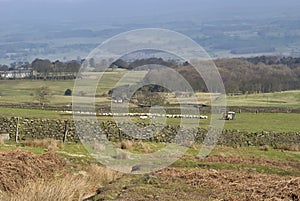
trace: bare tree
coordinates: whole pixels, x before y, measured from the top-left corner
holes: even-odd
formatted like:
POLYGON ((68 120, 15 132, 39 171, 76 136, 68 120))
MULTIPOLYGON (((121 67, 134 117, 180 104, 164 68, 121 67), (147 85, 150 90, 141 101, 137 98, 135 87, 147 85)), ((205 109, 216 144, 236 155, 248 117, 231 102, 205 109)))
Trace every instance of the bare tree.
POLYGON ((39 103, 42 107, 43 109, 45 105, 48 101, 49 103, 50 89, 48 87, 44 86, 43 86, 39 88, 38 88, 35 93, 35 97, 34 95, 35 100, 39 101, 39 103))

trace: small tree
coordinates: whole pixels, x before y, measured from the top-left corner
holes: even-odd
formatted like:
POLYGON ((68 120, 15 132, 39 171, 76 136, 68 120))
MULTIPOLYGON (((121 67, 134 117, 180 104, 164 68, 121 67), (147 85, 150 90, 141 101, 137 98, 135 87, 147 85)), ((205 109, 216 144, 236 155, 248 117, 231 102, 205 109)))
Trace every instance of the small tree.
POLYGON ((64 94, 66 96, 71 96, 72 94, 72 90, 71 89, 67 89, 64 94))
POLYGON ((43 108, 46 103, 49 102, 50 90, 48 87, 43 86, 43 87, 38 88, 35 93, 35 100, 39 101, 39 103, 42 107, 43 108))

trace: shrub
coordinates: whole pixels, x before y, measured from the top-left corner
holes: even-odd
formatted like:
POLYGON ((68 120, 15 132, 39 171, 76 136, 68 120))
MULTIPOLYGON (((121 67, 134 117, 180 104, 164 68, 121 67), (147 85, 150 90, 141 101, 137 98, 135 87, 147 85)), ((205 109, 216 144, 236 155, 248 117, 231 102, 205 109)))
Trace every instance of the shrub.
POLYGON ((67 89, 64 94, 66 96, 71 96, 72 94, 72 90, 71 89, 67 89))
POLYGON ((132 148, 133 144, 133 142, 128 140, 124 141, 122 141, 120 145, 120 148, 123 149, 128 149, 132 148))

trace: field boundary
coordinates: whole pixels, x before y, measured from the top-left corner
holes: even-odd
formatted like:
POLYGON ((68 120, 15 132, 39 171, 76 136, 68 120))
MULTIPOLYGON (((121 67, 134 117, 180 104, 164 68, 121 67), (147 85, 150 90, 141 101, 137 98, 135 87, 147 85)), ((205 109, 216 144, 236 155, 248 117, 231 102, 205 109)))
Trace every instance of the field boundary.
MULTIPOLYGON (((80 140, 76 132, 75 121, 73 120, 36 119, 24 118, 18 118, 14 117, 12 118, 0 118, 0 124, 2 125, 0 133, 9 134, 11 139, 15 139, 16 137, 17 128, 18 126, 19 140, 43 139, 48 138, 59 140, 64 140, 72 142, 79 142, 80 140)), ((150 138, 147 137, 150 131, 143 133, 133 130, 129 133, 136 133, 136 135, 128 135, 123 131, 120 128, 115 122, 109 121, 94 122, 85 120, 82 120, 82 125, 88 124, 92 126, 99 126, 99 128, 93 136, 93 139, 84 139, 91 142, 100 142, 104 137, 113 142, 117 142, 127 140, 140 141, 140 139, 145 139, 141 141, 168 143, 173 143, 175 140, 175 136, 179 129, 186 135, 186 139, 193 139, 197 143, 202 143, 207 136, 207 129, 201 128, 181 128, 178 126, 167 125, 163 127, 163 129, 150 138)), ((266 145, 274 147, 300 145, 300 132, 268 132, 270 131, 253 132, 234 130, 228 130, 224 129, 221 136, 218 144, 228 146, 261 146, 266 145)), ((139 127, 144 127, 148 125, 147 123, 139 122, 139 127)), ((130 125, 124 123, 123 128, 127 127, 131 129, 130 125)), ((90 131, 81 131, 85 133, 90 131)), ((159 128, 161 125, 157 125, 159 128)))

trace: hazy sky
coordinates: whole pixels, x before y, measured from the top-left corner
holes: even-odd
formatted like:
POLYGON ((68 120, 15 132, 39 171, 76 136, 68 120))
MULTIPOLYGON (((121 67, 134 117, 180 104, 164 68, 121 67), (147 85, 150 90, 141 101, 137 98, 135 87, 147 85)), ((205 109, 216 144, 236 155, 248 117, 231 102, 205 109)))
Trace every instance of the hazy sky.
POLYGON ((299 12, 300 4, 300 0, 212 0, 0 0, 0 20, 13 22, 18 21, 23 21, 30 22, 48 20, 60 21, 69 20, 111 20, 130 19, 140 17, 154 17, 169 16, 178 19, 188 17, 199 16, 203 18, 207 18, 240 17, 251 17, 287 15, 297 15, 299 12))
MULTIPOLYGON (((215 26, 211 29, 218 29, 217 25, 232 25, 236 24, 240 25, 244 23, 255 28, 274 23, 284 24, 287 19, 293 17, 292 22, 297 23, 300 18, 300 0, 188 0, 0 0, 0 41, 8 42, 37 41, 44 43, 45 41, 49 46, 49 52, 52 52, 53 48, 59 53, 58 55, 63 56, 56 48, 62 44, 75 43, 91 44, 99 42, 121 32, 127 31, 138 28, 144 28, 151 27, 171 29, 192 36, 196 30, 188 30, 192 27, 198 29, 209 26, 215 26), (81 37, 81 40, 64 40, 69 37, 81 37), (93 30, 91 34, 83 32, 93 30), (219 20, 230 20, 225 23, 219 20), (94 36, 99 38, 92 41, 94 36), (87 39, 84 42, 82 38, 87 39)), ((72 59, 80 54, 76 52, 72 54, 72 59)), ((272 26, 269 26, 269 32, 272 32, 272 26)), ((57 54, 52 57, 57 59, 57 54)), ((218 31, 222 31, 223 26, 218 31)), ((217 41, 222 43, 227 41, 217 41)), ((284 36, 286 33, 280 33, 284 36)), ((213 44, 208 41, 207 44, 213 44)))

